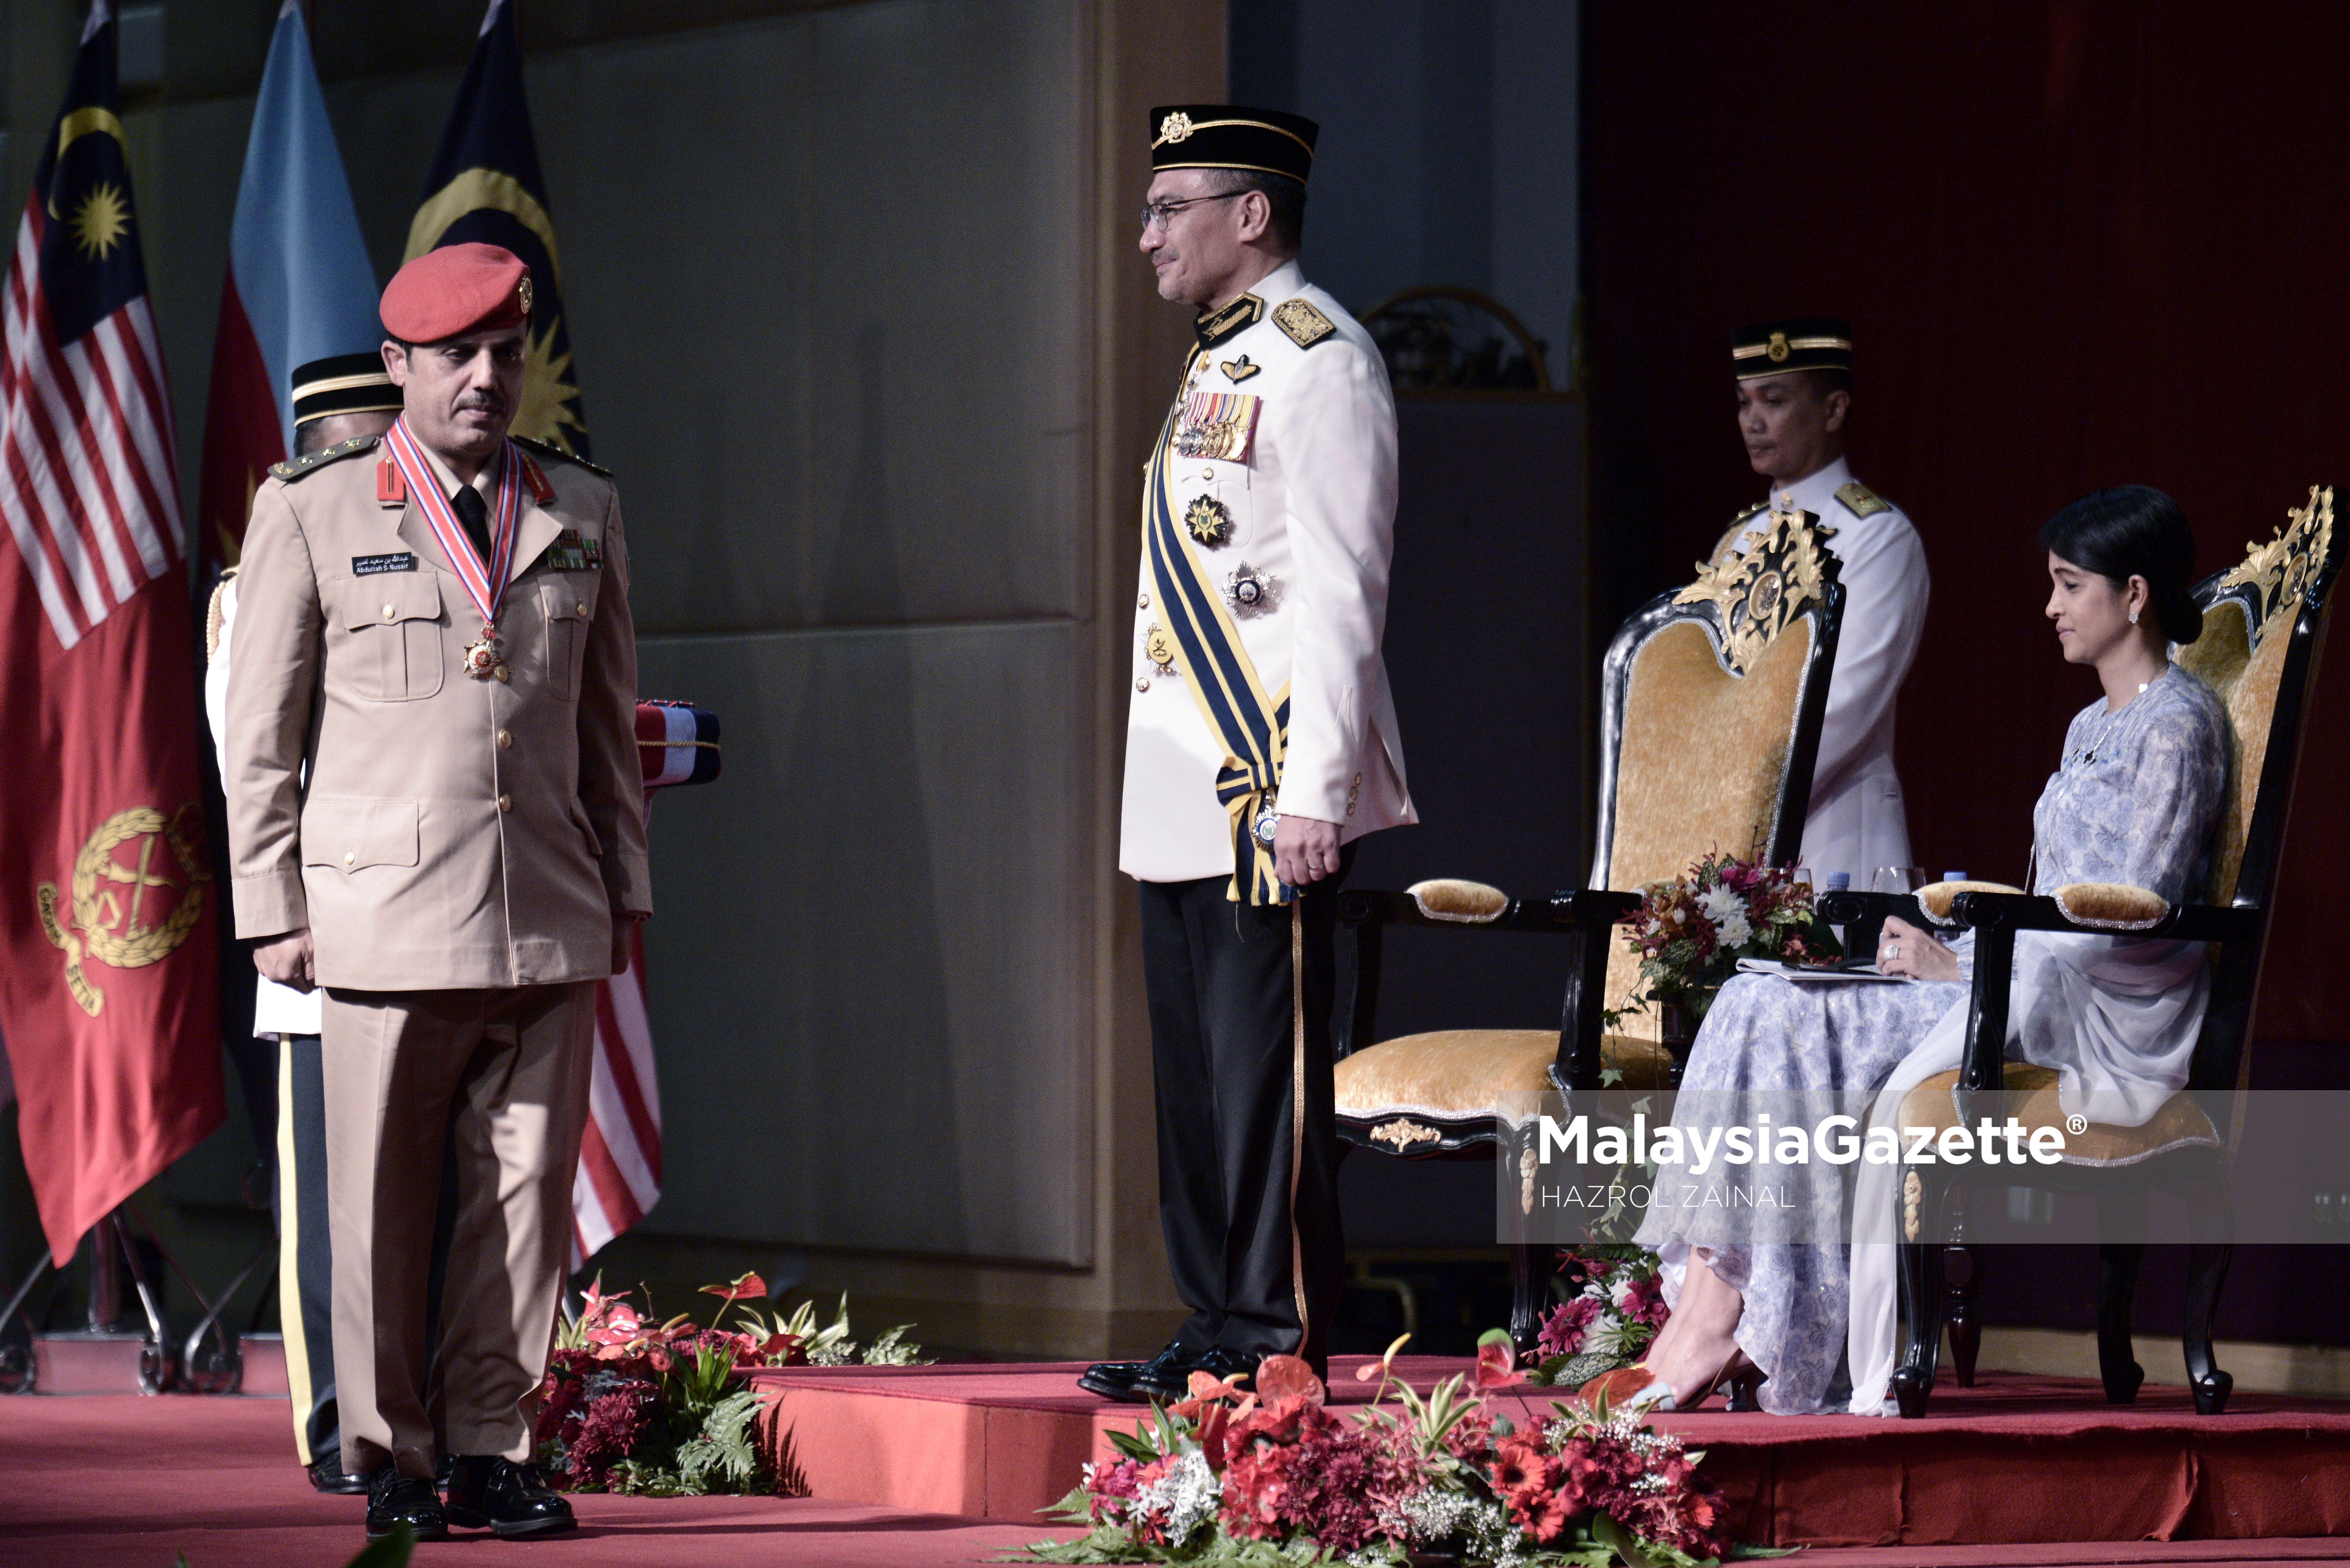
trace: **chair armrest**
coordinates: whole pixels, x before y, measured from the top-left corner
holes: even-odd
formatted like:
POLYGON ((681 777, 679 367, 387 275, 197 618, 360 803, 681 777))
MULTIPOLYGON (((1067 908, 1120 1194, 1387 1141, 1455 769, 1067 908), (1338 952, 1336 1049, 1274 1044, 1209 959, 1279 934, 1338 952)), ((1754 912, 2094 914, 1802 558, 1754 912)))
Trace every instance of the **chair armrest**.
POLYGON ((1565 1054, 1596 1064, 1599 1049, 1599 1014, 1612 927, 1639 905, 1639 894, 1605 889, 1562 889, 1546 899, 1517 899, 1478 883, 1422 883, 1405 892, 1350 888, 1340 893, 1336 915, 1350 940, 1343 946, 1336 1054, 1340 1058, 1375 1043, 1384 928, 1393 926, 1462 930, 1544 932, 1578 939, 1570 954, 1563 1033, 1580 1043, 1565 1054))
POLYGON ((1423 883, 1406 892, 1348 888, 1339 896, 1338 919, 1351 926, 1408 926, 1452 929, 1568 932, 1603 929, 1613 925, 1639 905, 1639 894, 1605 889, 1578 889, 1556 891, 1546 899, 1513 898, 1480 884, 1423 883), (1492 895, 1503 901, 1490 915, 1478 909, 1473 897, 1453 897, 1468 888, 1492 895))
MULTIPOLYGON (((2110 937, 2120 928, 2148 938, 2228 942, 2256 938, 2263 911, 2256 907, 2178 906, 2149 925, 2135 921, 2126 928, 2099 917, 2095 924, 2074 918, 2057 898, 1970 890, 1953 899, 1952 919, 1976 930, 1976 950, 1960 1088, 1972 1093, 2001 1088, 2016 933, 2022 930, 2066 931, 2110 937)), ((2076 910, 2098 902, 2086 884, 2059 890, 2076 910)), ((2127 889, 2141 900, 2154 899, 2141 889, 2127 889)))
MULTIPOLYGON (((2121 931, 2153 938, 2223 942, 2247 940, 2258 934, 2262 910, 2253 906, 2178 905, 2157 919, 2113 919, 2097 909, 2096 888, 2080 885, 2061 889, 2055 897, 1981 892, 1961 893, 1953 902, 1952 923, 1978 929, 2070 931, 2084 934, 2110 936, 2121 931)), ((2154 896, 2126 888, 2149 900, 2154 896)))

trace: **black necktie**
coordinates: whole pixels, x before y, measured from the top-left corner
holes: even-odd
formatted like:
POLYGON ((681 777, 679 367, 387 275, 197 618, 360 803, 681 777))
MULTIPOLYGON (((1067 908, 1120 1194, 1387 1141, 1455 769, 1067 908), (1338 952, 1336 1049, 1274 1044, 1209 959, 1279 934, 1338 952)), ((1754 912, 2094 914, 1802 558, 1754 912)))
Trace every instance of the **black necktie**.
POLYGON ((492 560, 492 549, 488 524, 487 504, 478 490, 470 484, 461 484, 452 500, 453 506, 485 570, 489 569, 492 560))

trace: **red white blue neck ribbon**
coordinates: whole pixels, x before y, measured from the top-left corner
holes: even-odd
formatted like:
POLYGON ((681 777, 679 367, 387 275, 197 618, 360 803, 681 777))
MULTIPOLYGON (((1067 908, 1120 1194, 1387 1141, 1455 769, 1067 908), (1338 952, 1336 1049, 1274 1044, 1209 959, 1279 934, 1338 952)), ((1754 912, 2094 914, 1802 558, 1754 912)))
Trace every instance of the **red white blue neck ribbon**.
POLYGON ((403 416, 390 427, 386 441, 402 474, 409 496, 422 513, 446 558, 451 562, 484 621, 485 632, 494 633, 514 557, 523 476, 521 461, 511 441, 503 441, 504 460, 496 499, 491 515, 492 560, 484 564, 403 416))

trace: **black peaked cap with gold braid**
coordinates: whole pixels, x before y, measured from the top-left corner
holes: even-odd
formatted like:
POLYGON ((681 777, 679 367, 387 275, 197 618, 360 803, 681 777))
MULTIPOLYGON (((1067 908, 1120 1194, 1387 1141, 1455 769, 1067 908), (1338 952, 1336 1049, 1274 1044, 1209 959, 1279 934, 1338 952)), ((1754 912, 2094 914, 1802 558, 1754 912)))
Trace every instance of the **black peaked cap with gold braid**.
POLYGON ((1197 104, 1156 107, 1149 112, 1153 171, 1190 168, 1219 168, 1253 171, 1287 177, 1305 184, 1308 180, 1319 129, 1315 121, 1282 111, 1226 105, 1197 104))
POLYGON ((1804 369, 1835 369, 1849 373, 1852 369, 1852 329, 1849 321, 1836 318, 1801 318, 1743 327, 1733 334, 1732 354, 1736 379, 1742 380, 1804 369))
POLYGON ((380 354, 374 350, 317 359, 299 367, 290 378, 295 424, 298 425, 332 415, 370 411, 400 411, 403 407, 401 391, 392 384, 380 354))

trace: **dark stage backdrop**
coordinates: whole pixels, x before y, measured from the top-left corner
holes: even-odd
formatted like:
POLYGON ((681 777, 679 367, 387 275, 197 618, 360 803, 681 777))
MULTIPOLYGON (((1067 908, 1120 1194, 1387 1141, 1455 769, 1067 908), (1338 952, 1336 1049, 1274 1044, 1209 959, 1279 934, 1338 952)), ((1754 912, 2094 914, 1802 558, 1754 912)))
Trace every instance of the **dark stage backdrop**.
MULTIPOLYGON (((1935 580, 1925 647, 1901 701, 1899 758, 1918 860, 2013 881, 2024 873, 2032 809, 2071 715, 2096 694, 2093 676, 2062 664, 2040 611, 2048 588, 2034 531, 2061 504, 2100 484, 2145 482, 2170 492, 2194 522, 2203 571, 2229 565, 2319 481, 2350 485, 2350 119, 2342 114, 2342 61, 2350 58, 2350 9, 2049 0, 1962 6, 1586 6, 1584 264, 1592 353, 1598 629, 1687 572, 1735 509, 1762 495, 1733 432, 1728 335, 1737 324, 1777 316, 1842 315, 1855 321, 1858 386, 1849 448, 1856 472, 1918 521, 1935 580)), ((2334 888, 2350 849, 2341 802, 2350 769, 2350 641, 2336 640, 2309 730, 2259 1029, 2270 1040, 2345 1040, 2350 983, 2334 888)))

